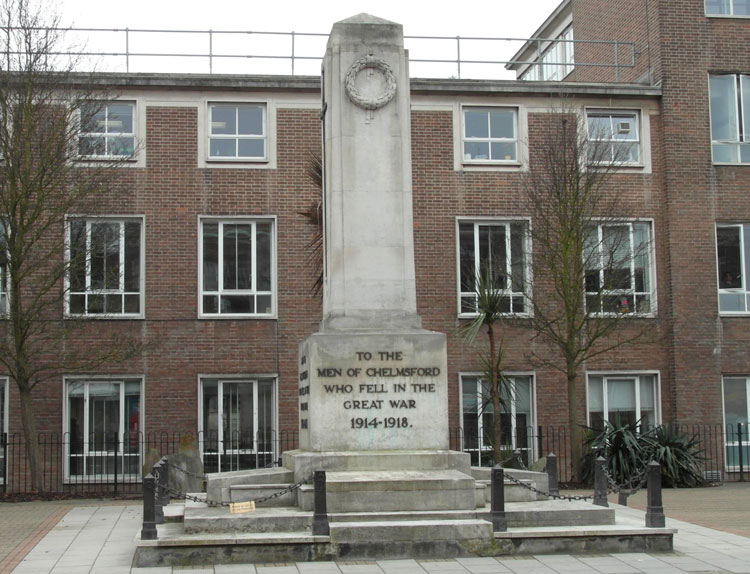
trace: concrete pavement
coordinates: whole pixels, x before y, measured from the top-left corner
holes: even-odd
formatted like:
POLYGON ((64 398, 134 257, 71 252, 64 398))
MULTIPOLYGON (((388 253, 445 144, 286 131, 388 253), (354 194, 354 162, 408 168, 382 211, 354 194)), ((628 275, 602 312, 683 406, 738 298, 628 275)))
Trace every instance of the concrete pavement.
MULTIPOLYGON (((0 573, 29 574, 176 574, 182 572, 220 574, 330 574, 406 574, 417 573, 440 574, 466 573, 485 574, 611 574, 750 573, 750 484, 729 483, 719 487, 698 489, 664 490, 664 502, 667 526, 678 528, 674 553, 664 554, 539 555, 522 557, 470 558, 451 560, 404 560, 251 565, 198 565, 188 568, 131 568, 135 537, 140 527, 142 507, 138 504, 119 501, 67 501, 63 504, 42 502, 0 505, 0 573), (53 525, 58 516, 63 514, 62 520, 53 525), (694 524, 676 518, 689 518, 694 524), (29 547, 28 553, 18 562, 29 547)), ((617 512, 642 519, 643 511, 635 507, 645 504, 644 494, 638 494, 629 501, 630 508, 615 506, 617 512)))

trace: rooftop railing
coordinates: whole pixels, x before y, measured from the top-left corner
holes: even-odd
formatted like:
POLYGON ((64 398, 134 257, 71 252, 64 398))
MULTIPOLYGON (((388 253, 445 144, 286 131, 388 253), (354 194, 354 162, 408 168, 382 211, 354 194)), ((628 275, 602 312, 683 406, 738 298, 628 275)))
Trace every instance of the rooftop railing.
MULTIPOLYGON (((319 75, 328 35, 317 33, 220 30, 172 30, 117 28, 39 28, 41 34, 55 33, 62 36, 60 45, 81 47, 48 53, 50 57, 76 57, 78 70, 83 71, 206 74, 319 75)), ((415 77, 474 79, 515 79, 515 72, 505 69, 508 64, 569 67, 571 62, 539 61, 539 56, 557 42, 572 43, 576 51, 575 68, 609 72, 602 81, 620 81, 623 69, 634 68, 636 60, 635 44, 631 42, 577 40, 444 36, 405 36, 405 47, 409 50, 410 76, 415 77), (532 46, 533 60, 513 60, 502 55, 518 53, 527 43, 532 46)), ((14 28, 4 28, 5 38, 0 37, 0 51, 10 63, 10 56, 20 54, 13 39, 14 28)))

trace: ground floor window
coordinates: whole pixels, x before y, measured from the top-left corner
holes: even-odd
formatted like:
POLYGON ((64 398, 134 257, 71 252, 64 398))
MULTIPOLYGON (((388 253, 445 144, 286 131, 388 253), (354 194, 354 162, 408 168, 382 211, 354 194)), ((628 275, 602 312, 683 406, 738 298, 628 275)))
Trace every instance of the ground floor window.
POLYGON ((726 466, 728 471, 739 471, 739 464, 740 448, 742 448, 743 462, 746 468, 750 459, 750 439, 747 434, 750 430, 750 398, 750 376, 726 376, 723 380, 723 397, 724 419, 726 427, 726 466))
POLYGON ((201 433, 200 440, 205 472, 215 472, 259 468, 273 464, 277 457, 276 434, 276 411, 275 378, 235 378, 207 377, 200 380, 201 433))
POLYGON ((659 423, 658 404, 659 406, 657 374, 598 374, 588 373, 588 425, 596 429, 602 429, 605 421, 618 425, 634 424, 639 423, 643 429, 653 428, 659 423))
MULTIPOLYGON (((492 432, 495 414, 491 400, 489 386, 480 375, 462 375, 461 379, 462 409, 463 449, 471 454, 471 465, 488 466, 493 465, 492 454, 492 432)), ((503 448, 509 457, 513 450, 519 449, 526 464, 534 459, 534 445, 533 440, 535 420, 533 375, 507 375, 509 383, 503 395, 505 405, 500 415, 503 448)))
POLYGON ((6 378, 0 377, 0 437, 2 441, 0 444, 0 484, 5 484, 5 454, 7 446, 8 416, 7 418, 8 401, 7 399, 8 387, 8 382, 6 378))
POLYGON ((110 480, 126 478, 137 479, 141 473, 141 411, 142 379, 70 379, 65 381, 67 408, 65 420, 66 477, 72 480, 85 479, 110 480))

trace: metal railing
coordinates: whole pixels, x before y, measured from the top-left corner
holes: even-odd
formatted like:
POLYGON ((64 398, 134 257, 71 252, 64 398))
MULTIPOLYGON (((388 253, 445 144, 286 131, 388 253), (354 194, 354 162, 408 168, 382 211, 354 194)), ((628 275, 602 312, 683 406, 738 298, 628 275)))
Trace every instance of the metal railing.
MULTIPOLYGON (((254 437, 234 433, 221 439, 214 433, 175 432, 125 434, 118 437, 116 433, 107 435, 93 434, 85 441, 65 433, 39 433, 37 439, 42 475, 41 490, 47 492, 70 493, 110 493, 116 495, 142 492, 143 465, 147 458, 169 455, 179 452, 182 441, 187 437, 192 437, 202 457, 206 474, 220 470, 240 470, 278 466, 282 452, 298 448, 298 432, 259 432, 254 437)), ((2 434, 0 441, 0 487, 3 493, 21 493, 31 491, 31 478, 27 457, 27 446, 21 434, 2 434)))
MULTIPOLYGON (((121 28, 38 28, 39 33, 56 33, 62 36, 61 45, 74 45, 82 48, 49 52, 52 57, 76 57, 84 67, 80 71, 90 71, 95 64, 105 63, 105 71, 134 72, 230 73, 318 75, 328 35, 319 33, 222 30, 177 30, 121 28), (175 60, 188 61, 184 71, 175 69, 175 60)), ((619 81, 621 70, 635 67, 636 51, 634 42, 599 40, 567 40, 540 38, 434 36, 404 36, 405 46, 409 51, 412 77, 452 77, 460 79, 512 79, 515 74, 504 69, 507 64, 557 66, 562 70, 570 66, 570 62, 540 62, 540 55, 545 48, 561 41, 573 44, 578 51, 590 47, 595 60, 578 58, 574 65, 580 68, 595 68, 612 71, 611 81, 619 81), (495 58, 502 53, 515 53, 527 43, 536 45, 537 55, 532 61, 495 58)), ((6 27, 3 51, 9 63, 10 56, 23 54, 14 44, 11 32, 19 29, 6 27)))

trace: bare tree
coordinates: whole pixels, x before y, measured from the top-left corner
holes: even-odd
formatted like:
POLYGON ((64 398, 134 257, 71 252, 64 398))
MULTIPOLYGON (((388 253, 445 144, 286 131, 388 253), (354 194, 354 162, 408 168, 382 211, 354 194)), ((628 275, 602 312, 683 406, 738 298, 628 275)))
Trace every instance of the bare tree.
POLYGON ((579 480, 582 455, 582 423, 579 398, 583 393, 582 371, 586 362, 623 346, 642 341, 652 325, 636 318, 651 312, 651 236, 649 224, 633 219, 611 183, 614 172, 637 154, 637 143, 633 143, 634 124, 626 118, 590 116, 587 121, 583 110, 563 109, 550 114, 544 141, 532 150, 530 168, 523 185, 532 222, 529 233, 533 249, 532 265, 535 284, 527 296, 531 312, 529 321, 533 334, 532 358, 535 364, 556 369, 566 376, 568 412, 574 480, 579 480))
POLYGON ((33 393, 39 385, 64 373, 81 373, 111 361, 123 360, 140 351, 140 343, 117 335, 95 349, 75 350, 75 345, 67 345, 71 332, 83 322, 63 315, 63 302, 72 278, 72 270, 86 264, 91 254, 80 248, 75 255, 66 257, 66 240, 77 245, 77 239, 65 225, 65 215, 83 214, 93 198, 108 188, 120 159, 115 159, 79 164, 80 145, 87 146, 91 141, 79 141, 79 125, 95 121, 98 102, 107 97, 97 90, 89 76, 76 73, 77 59, 66 55, 65 34, 59 27, 59 17, 50 16, 49 7, 29 0, 1 0, 0 5, 0 168, 0 283, 5 292, 0 295, 0 364, 17 385, 20 398, 20 411, 33 490, 43 489, 43 471, 37 438, 37 424, 32 404, 33 393))

